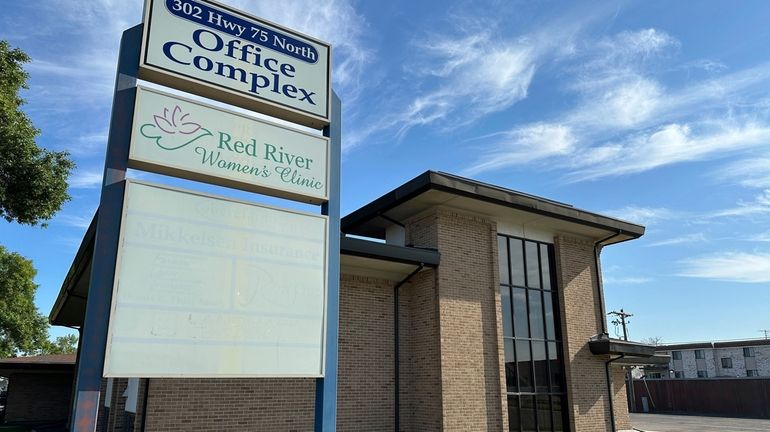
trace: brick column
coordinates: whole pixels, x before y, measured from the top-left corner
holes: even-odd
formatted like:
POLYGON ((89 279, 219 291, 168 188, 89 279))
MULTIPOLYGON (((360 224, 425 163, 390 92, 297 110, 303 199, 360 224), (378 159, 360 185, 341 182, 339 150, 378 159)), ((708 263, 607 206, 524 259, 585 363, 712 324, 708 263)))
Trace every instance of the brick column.
POLYGON ((437 247, 442 257, 437 273, 438 316, 439 322, 442 431, 499 431, 504 429, 507 418, 507 408, 505 403, 501 320, 496 251, 496 223, 485 219, 456 213, 448 210, 441 209, 408 223, 408 239, 416 246, 437 247))
POLYGON ((572 432, 593 432, 610 430, 610 410, 604 362, 608 360, 610 356, 599 356, 591 354, 588 344, 589 339, 601 331, 601 300, 597 294, 593 245, 590 241, 561 236, 556 236, 555 241, 555 250, 561 315, 562 337, 564 345, 566 382, 570 407, 569 417, 572 432))

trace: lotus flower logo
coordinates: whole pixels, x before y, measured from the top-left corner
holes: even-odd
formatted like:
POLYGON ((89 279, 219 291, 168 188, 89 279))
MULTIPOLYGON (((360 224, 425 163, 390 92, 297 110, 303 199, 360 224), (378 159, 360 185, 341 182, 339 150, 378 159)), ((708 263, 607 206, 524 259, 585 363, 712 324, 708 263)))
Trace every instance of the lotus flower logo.
POLYGON ((145 137, 149 139, 154 139, 157 145, 166 150, 177 150, 203 137, 213 135, 210 131, 203 127, 199 124, 189 120, 190 113, 184 113, 178 104, 172 109, 164 108, 162 115, 153 115, 154 122, 143 124, 140 128, 140 133, 145 137))

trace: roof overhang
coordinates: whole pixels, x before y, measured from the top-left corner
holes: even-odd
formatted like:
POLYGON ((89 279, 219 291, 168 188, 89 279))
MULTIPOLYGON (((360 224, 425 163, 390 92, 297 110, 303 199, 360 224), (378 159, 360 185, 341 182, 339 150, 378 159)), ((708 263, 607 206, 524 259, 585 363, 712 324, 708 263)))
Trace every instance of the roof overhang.
POLYGON ((650 357, 635 357, 625 356, 622 358, 614 360, 612 364, 617 365, 640 366, 651 366, 667 370, 670 362, 670 356, 661 354, 657 354, 650 357))
POLYGON ((643 226, 579 209, 567 204, 441 172, 428 171, 355 211, 342 219, 342 232, 366 237, 384 239, 387 227, 398 221, 403 221, 434 207, 442 205, 492 217, 519 215, 531 221, 533 215, 540 216, 549 228, 578 233, 587 237, 605 240, 603 244, 612 244, 640 237, 646 231, 643 226))
POLYGON ((628 355, 650 357, 655 354, 656 347, 653 345, 649 345, 641 343, 608 338, 597 338, 589 341, 589 346, 591 353, 599 355, 607 354, 614 355, 619 355, 623 354, 628 355))
MULTIPOLYGON (((343 272, 358 275, 396 280, 401 280, 419 268, 433 268, 438 266, 440 257, 438 252, 433 250, 391 245, 375 241, 346 237, 340 238, 341 267, 343 272)), ((65 279, 49 316, 50 324, 72 327, 79 327, 83 324, 90 282, 92 258, 94 251, 97 216, 95 215, 87 231, 65 279)))
POLYGON ((55 373, 70 372, 74 371, 76 355, 54 355, 52 356, 37 356, 0 359, 0 375, 6 376, 11 373, 25 372, 48 373, 54 372, 55 373))

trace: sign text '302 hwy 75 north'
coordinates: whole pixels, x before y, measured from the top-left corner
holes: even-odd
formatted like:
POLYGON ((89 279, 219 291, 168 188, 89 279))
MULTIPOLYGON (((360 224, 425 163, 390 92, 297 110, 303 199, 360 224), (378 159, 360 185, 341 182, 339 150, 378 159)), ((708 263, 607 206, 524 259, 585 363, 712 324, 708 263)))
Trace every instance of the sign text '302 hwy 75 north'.
POLYGON ((175 88, 261 112, 311 127, 320 128, 329 123, 330 65, 331 49, 328 44, 208 0, 149 0, 146 6, 145 26, 139 76, 175 88))

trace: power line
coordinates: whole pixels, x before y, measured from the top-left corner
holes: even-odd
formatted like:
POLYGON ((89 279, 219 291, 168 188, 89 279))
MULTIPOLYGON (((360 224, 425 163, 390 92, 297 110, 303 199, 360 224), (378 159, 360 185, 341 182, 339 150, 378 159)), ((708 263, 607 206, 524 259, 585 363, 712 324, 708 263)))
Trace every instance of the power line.
POLYGON ((627 324, 631 322, 626 318, 633 316, 633 314, 627 313, 621 308, 619 312, 617 311, 612 311, 606 314, 608 315, 612 315, 616 317, 611 323, 615 325, 621 325, 623 330, 623 339, 627 341, 628 339, 627 324))
POLYGON ((764 334, 765 340, 767 340, 770 333, 770 330, 766 329, 760 329, 759 332, 763 332, 764 334))

